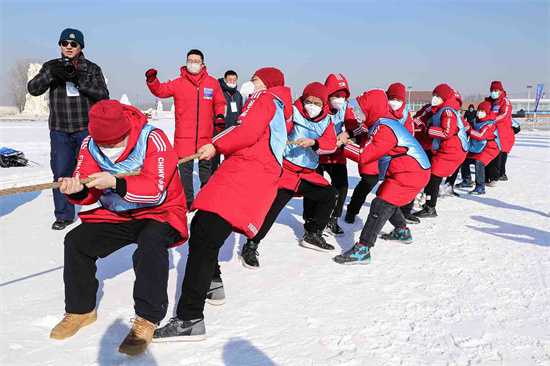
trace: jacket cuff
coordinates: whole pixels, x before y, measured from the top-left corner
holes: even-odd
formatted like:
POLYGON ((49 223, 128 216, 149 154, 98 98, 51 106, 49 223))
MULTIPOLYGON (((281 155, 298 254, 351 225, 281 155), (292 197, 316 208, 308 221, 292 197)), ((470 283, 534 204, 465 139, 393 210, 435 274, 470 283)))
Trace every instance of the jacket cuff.
POLYGON ((216 119, 225 119, 225 116, 222 114, 218 114, 216 117, 216 119))
POLYGON ((127 181, 123 178, 118 178, 117 176, 116 181, 116 188, 112 190, 113 192, 117 194, 122 198, 126 195, 127 191, 127 181))
POLYGON ((82 201, 87 198, 89 194, 89 190, 87 186, 85 185, 84 185, 82 190, 79 192, 72 194, 67 195, 71 200, 76 201, 82 201))
POLYGON ((316 151, 319 149, 319 143, 316 139, 315 141, 314 139, 315 143, 312 147, 313 150, 316 151))

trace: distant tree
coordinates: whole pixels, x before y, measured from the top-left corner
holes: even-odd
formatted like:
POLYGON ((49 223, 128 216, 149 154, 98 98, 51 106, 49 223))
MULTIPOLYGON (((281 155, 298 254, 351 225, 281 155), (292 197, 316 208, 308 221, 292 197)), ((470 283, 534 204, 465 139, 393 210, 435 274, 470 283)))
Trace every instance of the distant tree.
POLYGON ((479 93, 475 94, 471 94, 466 96, 463 100, 471 102, 480 102, 484 100, 487 96, 487 95, 479 93))
POLYGON ((32 58, 27 58, 25 59, 17 59, 14 64, 10 69, 8 78, 6 80, 8 94, 10 97, 12 103, 22 111, 24 107, 26 99, 28 78, 27 74, 30 63, 41 62, 32 58))

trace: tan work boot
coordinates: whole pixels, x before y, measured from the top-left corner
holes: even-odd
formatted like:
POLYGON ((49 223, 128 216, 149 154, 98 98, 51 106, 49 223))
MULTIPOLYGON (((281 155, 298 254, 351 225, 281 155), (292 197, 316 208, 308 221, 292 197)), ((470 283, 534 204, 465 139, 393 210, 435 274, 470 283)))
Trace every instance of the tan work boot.
POLYGON ((96 310, 95 309, 90 312, 85 314, 81 314, 65 313, 64 317, 52 330, 50 334, 50 339, 62 340, 70 337, 74 335, 79 329, 91 324, 95 322, 97 318, 96 310))
POLYGON ((120 346, 118 352, 126 354, 130 356, 135 356, 140 354, 144 352, 151 341, 156 328, 155 324, 145 319, 139 317, 132 320, 133 326, 129 333, 124 340, 120 346))

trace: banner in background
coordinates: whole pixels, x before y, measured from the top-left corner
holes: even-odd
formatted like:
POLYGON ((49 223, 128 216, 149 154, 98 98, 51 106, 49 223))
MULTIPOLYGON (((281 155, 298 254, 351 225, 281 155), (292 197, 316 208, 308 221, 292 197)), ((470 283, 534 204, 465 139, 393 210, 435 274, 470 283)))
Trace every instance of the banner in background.
POLYGON ((539 103, 539 102, 542 96, 544 85, 545 84, 537 84, 536 98, 535 103, 534 111, 536 114, 539 103))

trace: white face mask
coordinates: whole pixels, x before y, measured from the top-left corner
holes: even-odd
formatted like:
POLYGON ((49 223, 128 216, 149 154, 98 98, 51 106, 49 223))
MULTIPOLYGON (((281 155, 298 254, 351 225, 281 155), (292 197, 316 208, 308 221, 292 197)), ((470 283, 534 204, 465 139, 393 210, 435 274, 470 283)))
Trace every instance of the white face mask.
POLYGON ((431 104, 432 106, 436 106, 442 104, 443 102, 443 101, 440 97, 436 96, 433 96, 431 100, 431 104))
POLYGON ((398 110, 402 107, 403 103, 402 101, 396 100, 390 100, 388 103, 393 110, 398 110))
POLYGON ((247 81, 241 85, 240 93, 242 94, 244 98, 248 98, 254 91, 254 83, 250 81, 247 81))
POLYGON ((312 119, 320 115, 321 111, 322 111, 322 107, 320 107, 314 104, 305 104, 304 108, 305 108, 310 118, 312 118, 312 119))
POLYGON ((232 84, 226 83, 226 85, 230 88, 236 88, 237 84, 232 84))
POLYGON ((335 109, 339 110, 343 108, 345 104, 345 98, 335 98, 330 102, 332 107, 335 109))
POLYGON ((119 147, 115 148, 107 148, 99 146, 99 148, 103 154, 104 155, 113 163, 117 162, 116 161, 122 154, 126 148, 126 146, 119 147))
POLYGON ((201 64, 189 63, 188 61, 187 66, 187 70, 192 74, 197 74, 201 71, 202 67, 202 65, 201 64))
POLYGON ((482 119, 485 117, 486 117, 486 112, 482 110, 478 110, 476 116, 477 114, 477 118, 482 119))

